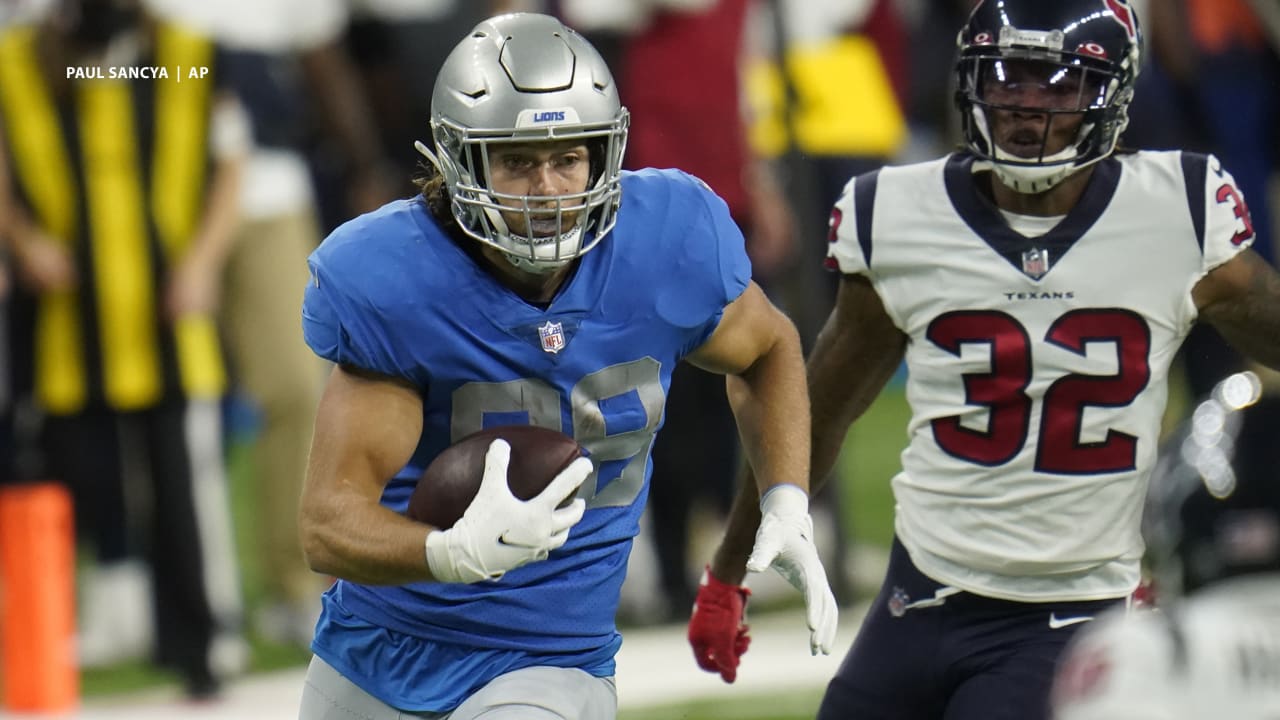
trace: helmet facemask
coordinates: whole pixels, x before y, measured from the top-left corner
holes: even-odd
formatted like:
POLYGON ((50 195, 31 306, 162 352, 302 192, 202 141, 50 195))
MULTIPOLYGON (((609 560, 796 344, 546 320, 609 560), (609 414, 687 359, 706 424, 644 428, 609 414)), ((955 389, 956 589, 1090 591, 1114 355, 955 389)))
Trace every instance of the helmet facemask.
POLYGON ((551 16, 532 13, 502 14, 480 23, 448 56, 435 81, 430 125, 436 152, 417 142, 416 146, 441 173, 455 219, 465 234, 498 251, 522 271, 537 273, 553 272, 595 247, 613 229, 621 196, 622 163, 630 115, 621 104, 610 71, 599 53, 580 35, 551 16), (584 189, 579 174, 570 193, 544 196, 503 194, 495 189, 492 153, 513 145, 537 147, 544 142, 549 150, 583 144, 588 147, 589 175, 584 189))
POLYGON ((1006 25, 996 33, 968 29, 960 34, 960 57, 956 67, 958 100, 966 142, 972 154, 987 162, 1003 184, 1020 193, 1046 192, 1075 172, 1111 155, 1128 120, 1127 109, 1131 101, 1139 54, 1136 40, 1121 57, 1109 57, 1107 47, 1087 41, 1073 51, 1064 49, 1064 33, 1057 31, 1020 30, 1006 25), (1044 117, 1043 131, 1036 142, 1025 136, 1025 129, 1015 133, 1023 136, 1009 147, 1009 137, 999 138, 995 120, 998 113, 1007 118, 1020 114, 1044 117), (1077 116, 1081 120, 1073 136, 1064 144, 1052 135, 1077 116))
POLYGON ((452 212, 462 230, 469 236, 499 250, 519 269, 534 273, 550 273, 594 248, 614 226, 621 193, 620 183, 621 163, 627 135, 628 116, 624 108, 613 122, 600 126, 581 125, 571 129, 563 125, 528 133, 515 130, 475 130, 441 118, 431 123, 439 154, 433 154, 419 143, 418 148, 439 170, 449 189, 452 212), (493 190, 491 151, 506 145, 560 142, 581 140, 589 151, 590 177, 585 191, 548 196, 504 194, 493 190), (524 228, 541 230, 524 236, 513 231, 502 214, 522 213, 524 228))

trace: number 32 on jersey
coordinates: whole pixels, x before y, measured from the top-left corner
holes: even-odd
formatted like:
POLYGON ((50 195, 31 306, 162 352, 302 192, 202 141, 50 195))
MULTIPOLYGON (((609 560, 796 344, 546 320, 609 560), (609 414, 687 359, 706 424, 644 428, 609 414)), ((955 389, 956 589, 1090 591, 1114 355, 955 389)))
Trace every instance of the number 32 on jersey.
MULTIPOLYGON (((1150 374, 1149 357, 1151 338, 1149 327, 1139 315, 1126 309, 1075 309, 1054 320, 1043 341, 1084 357, 1090 343, 1111 343, 1116 348, 1118 370, 1114 375, 1068 374, 1055 380, 1044 393, 1036 446, 1035 471, 1056 474, 1100 474, 1133 470, 1136 463, 1137 437, 1109 428, 1102 442, 1082 442, 1080 436, 1086 407, 1123 407, 1131 404, 1148 385, 1150 374)), ((1026 392, 1034 373, 1033 343, 1026 329, 1015 317, 997 310, 948 312, 936 318, 929 326, 926 337, 944 351, 959 357, 964 344, 989 346, 991 372, 962 374, 966 404, 987 407, 990 419, 985 432, 962 426, 960 415, 935 419, 930 423, 936 442, 943 451, 958 459, 985 466, 998 466, 1010 462, 1023 450, 1031 433, 1032 399, 1026 392)))

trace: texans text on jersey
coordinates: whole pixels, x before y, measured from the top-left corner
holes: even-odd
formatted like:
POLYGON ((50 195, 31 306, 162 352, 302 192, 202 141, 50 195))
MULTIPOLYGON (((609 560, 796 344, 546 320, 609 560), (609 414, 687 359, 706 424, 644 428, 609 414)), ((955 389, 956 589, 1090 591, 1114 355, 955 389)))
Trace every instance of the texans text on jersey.
POLYGON ((1010 301, 1027 300, 1067 300, 1074 299, 1075 295, 1074 291, 1042 291, 1038 292, 1007 292, 1003 293, 1006 299, 1010 301))

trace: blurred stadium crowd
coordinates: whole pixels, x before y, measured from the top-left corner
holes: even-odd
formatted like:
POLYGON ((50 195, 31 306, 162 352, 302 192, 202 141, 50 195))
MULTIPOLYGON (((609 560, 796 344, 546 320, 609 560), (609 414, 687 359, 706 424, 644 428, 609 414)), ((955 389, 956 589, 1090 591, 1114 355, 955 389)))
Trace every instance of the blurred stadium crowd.
MULTIPOLYGON (((6 0, 0 3, 0 476, 2 486, 49 480, 69 487, 75 506, 79 661, 85 668, 145 658, 171 671, 192 698, 208 697, 251 664, 250 642, 307 646, 326 579, 307 570, 298 547, 294 519, 324 367, 303 344, 298 321, 308 253, 338 223, 414 192, 415 140, 425 140, 435 72, 458 37, 491 12, 551 11, 582 32, 606 55, 633 116, 627 166, 678 167, 699 176, 723 197, 746 236, 757 279, 812 341, 831 306, 837 278, 823 268, 829 209, 848 177, 875 167, 932 157, 956 145, 951 79, 954 32, 973 3, 967 0, 575 0, 466 2, 452 0, 6 0), (252 443, 250 514, 231 513, 224 463, 230 437, 252 443), (74 68, 164 67, 169 77, 110 82, 77 79, 74 68), (248 604, 238 557, 256 555, 263 575, 248 604), (252 547, 234 548, 234 528, 246 528, 252 547)), ((1247 0, 1162 0, 1141 3, 1148 50, 1124 144, 1136 148, 1182 148, 1217 153, 1250 199, 1260 252, 1273 261, 1280 117, 1280 9, 1247 0)), ((688 616, 703 553, 688 550, 715 533, 733 495, 739 450, 721 379, 684 366, 673 381, 665 432, 655 448, 649 526, 660 593, 644 587, 635 620, 676 622, 688 616)), ((1185 395, 1199 399, 1242 363, 1219 338, 1198 329, 1184 349, 1185 395)), ((850 487, 845 477, 818 500, 834 539, 827 564, 840 600, 853 599, 838 495, 850 487)), ((1242 432, 1237 474, 1271 476, 1280 464, 1280 446, 1265 432, 1242 432)), ((1244 421, 1275 429, 1275 381, 1263 375, 1269 392, 1244 421)))

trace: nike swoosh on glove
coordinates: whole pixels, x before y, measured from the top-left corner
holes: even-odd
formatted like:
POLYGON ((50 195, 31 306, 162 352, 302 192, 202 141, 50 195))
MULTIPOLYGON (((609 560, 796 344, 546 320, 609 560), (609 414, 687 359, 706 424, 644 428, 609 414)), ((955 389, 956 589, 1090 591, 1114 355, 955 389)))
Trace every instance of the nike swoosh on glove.
POLYGON ((585 500, 578 498, 564 508, 556 508, 559 503, 576 491, 593 469, 591 461, 584 457, 576 459, 556 476, 541 493, 525 502, 515 497, 508 485, 507 474, 511 446, 503 439, 494 439, 487 452, 481 486, 462 517, 449 529, 429 532, 426 539, 426 560, 433 576, 439 582, 471 583, 501 578, 506 572, 531 562, 542 560, 567 541, 570 528, 582 519, 585 509, 585 500))
POLYGON ((740 659, 750 644, 749 629, 744 622, 745 606, 751 592, 745 587, 722 582, 713 576, 708 566, 704 571, 688 628, 688 637, 699 667, 709 672, 718 672, 726 683, 734 683, 740 659))
POLYGON ((815 545, 812 520, 808 511, 808 495, 796 485, 781 484, 770 487, 761 499, 762 518, 752 553, 747 562, 747 569, 752 572, 762 572, 771 567, 803 594, 806 607, 806 619, 810 632, 811 654, 829 654, 834 642, 838 619, 838 608, 815 545))

